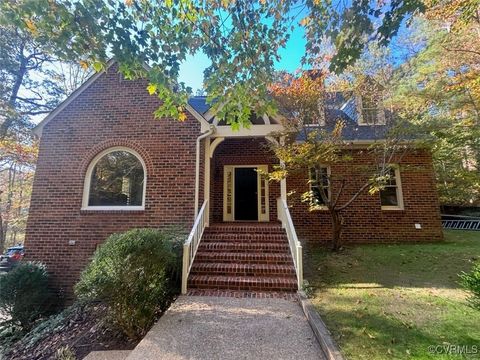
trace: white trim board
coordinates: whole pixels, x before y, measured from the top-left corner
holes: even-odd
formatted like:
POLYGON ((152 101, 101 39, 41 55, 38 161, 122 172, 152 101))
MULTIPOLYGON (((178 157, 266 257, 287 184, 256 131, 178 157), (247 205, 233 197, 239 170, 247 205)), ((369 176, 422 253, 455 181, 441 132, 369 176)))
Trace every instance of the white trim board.
POLYGON ((251 125, 250 128, 242 128, 238 130, 233 130, 230 125, 217 126, 215 132, 212 136, 212 138, 221 137, 264 137, 272 134, 273 133, 282 131, 284 129, 283 125, 273 124, 268 125, 251 125))

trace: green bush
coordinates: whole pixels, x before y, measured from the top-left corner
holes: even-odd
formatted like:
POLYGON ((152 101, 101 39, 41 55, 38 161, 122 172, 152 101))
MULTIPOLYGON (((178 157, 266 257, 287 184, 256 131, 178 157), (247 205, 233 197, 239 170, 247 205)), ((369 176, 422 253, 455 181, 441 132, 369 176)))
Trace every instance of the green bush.
POLYGON ((54 359, 57 360, 76 360, 77 358, 74 351, 67 345, 68 346, 65 346, 60 348, 56 351, 54 359))
POLYGON ((107 305, 108 313, 114 323, 129 337, 133 339, 141 338, 155 321, 157 315, 168 306, 174 294, 178 291, 179 285, 180 262, 179 244, 184 237, 177 231, 170 230, 164 231, 149 229, 135 229, 121 234, 113 234, 96 251, 91 262, 82 274, 80 280, 77 284, 75 289, 77 296, 81 299, 102 301, 107 305))
POLYGON ((4 314, 8 317, 0 325, 9 325, 20 326, 23 331, 29 330, 34 324, 37 319, 51 311, 54 307, 53 298, 48 286, 49 277, 45 265, 33 262, 22 262, 16 266, 8 273, 0 276, 0 313, 4 314))
POLYGON ((469 300, 472 306, 480 310, 480 262, 477 262, 472 268, 471 272, 467 273, 463 272, 460 276, 461 280, 461 284, 465 289, 471 293, 469 300))

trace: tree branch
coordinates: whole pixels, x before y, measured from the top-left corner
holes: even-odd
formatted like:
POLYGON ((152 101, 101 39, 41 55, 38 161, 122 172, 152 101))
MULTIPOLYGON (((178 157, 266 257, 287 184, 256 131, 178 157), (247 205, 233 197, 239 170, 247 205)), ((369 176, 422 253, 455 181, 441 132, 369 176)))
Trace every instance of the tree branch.
POLYGON ((341 211, 348 207, 352 202, 356 200, 357 197, 371 185, 371 183, 372 182, 368 181, 356 192, 348 202, 341 206, 336 209, 337 211, 341 211))
POLYGON ((443 47, 446 51, 457 52, 463 52, 472 53, 476 55, 480 56, 480 52, 474 50, 468 49, 450 49, 444 46, 443 47))
POLYGON ((342 179, 340 188, 336 195, 334 202, 332 204, 333 207, 336 207, 337 204, 341 194, 343 191, 345 184, 345 179, 342 179))

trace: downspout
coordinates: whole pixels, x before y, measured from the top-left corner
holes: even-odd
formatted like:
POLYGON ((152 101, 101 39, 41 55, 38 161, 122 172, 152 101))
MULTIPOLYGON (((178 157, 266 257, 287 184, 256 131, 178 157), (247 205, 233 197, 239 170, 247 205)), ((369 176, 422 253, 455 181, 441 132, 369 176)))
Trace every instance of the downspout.
POLYGON ((199 136, 197 137, 196 142, 196 158, 195 181, 195 218, 193 219, 196 219, 198 214, 199 198, 199 184, 200 178, 199 180, 200 173, 199 175, 200 169, 200 142, 214 133, 215 129, 215 125, 210 125, 210 129, 199 136))

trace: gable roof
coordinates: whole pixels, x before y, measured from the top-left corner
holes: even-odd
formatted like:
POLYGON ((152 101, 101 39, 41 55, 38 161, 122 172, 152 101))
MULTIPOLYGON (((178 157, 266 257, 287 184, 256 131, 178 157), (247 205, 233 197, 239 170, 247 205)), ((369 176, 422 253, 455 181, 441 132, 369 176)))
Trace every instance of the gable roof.
MULTIPOLYGON (((335 125, 338 120, 342 120, 346 123, 342 133, 345 140, 354 141, 370 141, 384 139, 387 135, 391 122, 388 120, 386 125, 374 124, 376 125, 358 125, 358 117, 357 102, 353 92, 327 92, 324 98, 325 104, 325 113, 326 119, 324 128, 329 131, 333 130, 335 125)), ((202 115, 206 115, 211 106, 206 101, 206 96, 196 96, 189 99, 189 104, 202 115)), ((304 140, 304 134, 299 134, 299 140, 304 140)))
MULTIPOLYGON (((81 94, 86 90, 100 77, 113 65, 116 63, 116 59, 110 59, 106 65, 105 70, 95 73, 91 76, 80 86, 62 102, 39 123, 32 129, 33 133, 39 137, 41 137, 44 127, 61 112, 72 102, 81 94)), ((203 112, 200 112, 189 104, 187 104, 186 109, 191 114, 204 126, 208 127, 210 126, 206 119, 203 116, 203 112)), ((146 69, 149 69, 148 65, 144 65, 146 69)))
MULTIPOLYGON (((371 140, 384 138, 389 128, 389 125, 359 125, 355 96, 350 92, 332 92, 325 95, 326 129, 332 129, 337 120, 341 119, 345 121, 345 127, 343 133, 346 140, 371 140)), ((40 122, 33 130, 36 135, 40 137, 43 131, 43 128, 74 100, 86 90, 116 62, 113 58, 107 64, 105 70, 94 74, 88 79, 40 122)), ((208 114, 211 107, 206 100, 207 96, 194 96, 189 99, 185 109, 196 118, 202 124, 202 131, 208 130, 214 121, 214 117, 208 114)), ((149 65, 144 65, 145 69, 149 69, 149 65)))
POLYGON ((189 105, 193 108, 199 113, 203 115, 209 110, 211 106, 206 102, 206 96, 193 96, 195 97, 190 97, 188 101, 189 105))

